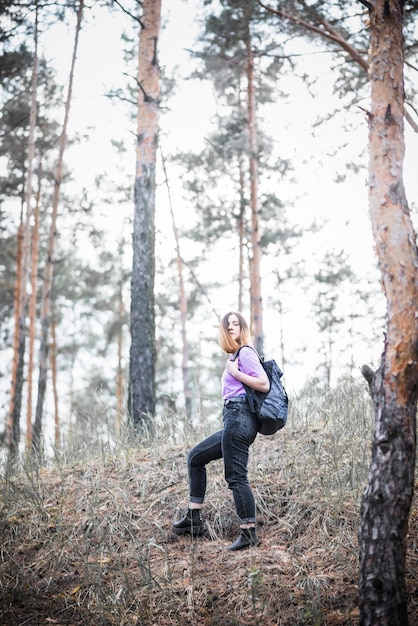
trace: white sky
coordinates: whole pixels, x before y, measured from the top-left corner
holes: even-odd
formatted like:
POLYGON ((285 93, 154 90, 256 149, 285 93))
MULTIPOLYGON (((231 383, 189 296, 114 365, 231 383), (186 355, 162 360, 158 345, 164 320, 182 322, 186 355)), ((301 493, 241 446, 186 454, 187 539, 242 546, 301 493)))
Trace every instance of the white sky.
MULTIPOLYGON (((277 102, 277 109, 272 108, 271 133, 283 148, 283 153, 292 159, 296 168, 297 192, 304 191, 303 197, 290 210, 290 215, 302 223, 310 223, 314 217, 328 220, 328 224, 313 242, 314 249, 306 248, 306 256, 342 246, 349 253, 355 271, 362 273, 373 261, 373 245, 368 214, 366 181, 367 177, 367 163, 361 175, 349 176, 342 185, 334 182, 336 169, 343 167, 347 154, 358 155, 367 140, 367 123, 357 106, 347 112, 347 117, 361 121, 358 131, 348 138, 349 146, 338 155, 319 165, 317 155, 334 147, 340 130, 332 120, 314 136, 312 126, 318 114, 324 114, 324 107, 333 107, 329 103, 333 78, 325 63, 317 82, 319 96, 314 98, 307 95, 300 80, 289 82, 291 93, 288 104, 277 102)), ((125 162, 115 164, 115 152, 111 145, 111 139, 129 138, 134 128, 121 107, 114 106, 104 95, 109 89, 125 83, 125 68, 120 39, 122 21, 101 8, 88 12, 88 21, 81 34, 69 133, 89 131, 89 140, 71 149, 73 169, 79 186, 92 184, 97 174, 105 173, 109 180, 117 179, 120 166, 134 175, 134 153, 127 155, 125 162)), ((217 103, 206 85, 197 89, 195 83, 184 81, 162 122, 164 139, 169 149, 177 146, 183 150, 196 150, 202 147, 217 103)), ((197 32, 193 19, 196 10, 193 1, 163 0, 163 20, 166 25, 161 38, 160 63, 172 71, 177 66, 176 76, 187 73, 190 61, 185 49, 192 48, 197 32)), ((67 77, 71 57, 73 27, 58 25, 41 37, 46 56, 52 58, 61 76, 67 77)), ((313 322, 304 315, 305 307, 299 295, 294 302, 289 302, 285 334, 294 353, 316 332, 313 322)), ((405 182, 410 205, 416 201, 418 183, 413 155, 417 154, 418 137, 407 129, 407 157, 405 163, 405 182)), ((315 367, 316 351, 310 354, 308 349, 303 364, 290 366, 286 374, 288 386, 298 388, 315 367)), ((273 353, 277 348, 277 315, 275 311, 265 311, 266 344, 273 353)), ((378 359, 382 348, 379 344, 371 355, 369 349, 359 345, 358 365, 378 359)), ((220 313, 234 306, 234 301, 226 302, 224 292, 220 291, 219 300, 214 302, 220 313)), ((181 186, 173 191, 176 212, 182 215, 181 186)), ((218 258, 218 267, 223 269, 236 260, 225 250, 225 256, 218 258)), ((170 216, 160 211, 161 223, 170 223, 170 216)), ((292 190, 289 186, 278 193, 291 196, 292 190)), ((111 215, 107 215, 111 229, 115 229, 111 215)), ((318 64, 318 56, 312 63, 318 64)))

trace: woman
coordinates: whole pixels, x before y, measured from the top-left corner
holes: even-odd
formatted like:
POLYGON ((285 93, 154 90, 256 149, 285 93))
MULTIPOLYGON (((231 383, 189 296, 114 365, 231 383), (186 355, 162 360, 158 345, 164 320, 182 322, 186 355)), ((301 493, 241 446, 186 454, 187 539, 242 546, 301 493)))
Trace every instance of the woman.
POLYGON ((250 330, 242 314, 238 312, 229 312, 222 318, 220 326, 220 347, 231 356, 242 346, 237 359, 227 361, 225 370, 222 377, 223 414, 223 429, 207 438, 191 450, 188 456, 188 468, 190 495, 189 509, 185 517, 172 525, 172 530, 178 534, 190 534, 194 537, 204 533, 204 525, 200 513, 204 501, 206 489, 206 465, 213 460, 223 458, 226 481, 233 494, 235 506, 240 522, 240 536, 227 548, 234 551, 248 548, 260 544, 255 531, 256 511, 255 501, 247 476, 247 466, 250 446, 257 436, 257 424, 246 397, 244 385, 266 393, 269 389, 269 380, 253 347, 250 330))

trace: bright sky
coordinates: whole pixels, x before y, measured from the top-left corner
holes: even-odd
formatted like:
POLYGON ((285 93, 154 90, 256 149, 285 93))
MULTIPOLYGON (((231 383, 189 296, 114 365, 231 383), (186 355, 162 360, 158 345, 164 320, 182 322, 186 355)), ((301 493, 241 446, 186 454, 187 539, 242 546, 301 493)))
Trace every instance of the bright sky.
MULTIPOLYGON (((309 96, 299 80, 288 81, 291 94, 287 104, 280 102, 271 111, 271 134, 283 149, 283 155, 291 158, 296 169, 297 187, 281 186, 279 192, 284 198, 303 193, 301 199, 288 212, 301 223, 310 223, 314 217, 329 222, 317 238, 306 243, 306 258, 334 247, 347 249, 355 271, 362 273, 373 261, 373 245, 367 207, 367 162, 359 175, 349 175, 344 183, 336 184, 335 178, 337 170, 343 167, 348 154, 356 161, 367 140, 367 123, 357 106, 347 112, 347 117, 360 122, 357 132, 343 139, 349 145, 337 155, 318 163, 318 154, 332 150, 337 144, 339 131, 338 119, 332 120, 313 135, 312 126, 317 116, 334 105, 331 92, 333 78, 325 62, 317 81, 318 93, 316 97, 309 96)), ((69 133, 89 131, 89 139, 71 151, 78 186, 92 184, 97 174, 105 173, 110 181, 118 179, 120 167, 134 175, 134 154, 128 154, 125 161, 115 166, 115 153, 110 140, 128 139, 134 130, 134 125, 120 107, 115 106, 104 96, 109 89, 125 83, 127 69, 124 63, 120 38, 122 21, 102 8, 88 12, 88 20, 81 34, 69 133)), ((202 147, 217 103, 207 87, 197 88, 194 82, 184 81, 170 104, 170 111, 162 118, 163 138, 169 150, 177 146, 183 150, 194 150, 202 147)), ((190 62, 186 49, 192 48, 197 32, 194 20, 194 1, 163 0, 163 20, 165 27, 161 39, 160 62, 178 77, 187 73, 190 62)), ((306 304, 298 296, 294 302, 289 302, 284 332, 292 350, 296 353, 306 341, 308 346, 316 325, 305 316, 306 304)), ((69 69, 74 29, 60 24, 41 37, 47 57, 52 57, 61 76, 66 77, 69 69)), ((407 129, 407 158, 405 164, 405 182, 410 205, 416 201, 418 180, 413 154, 417 154, 418 137, 407 129)), ((302 363, 290 366, 286 373, 288 384, 297 389, 311 373, 317 359, 317 347, 307 351, 302 363)), ((266 311, 266 344, 273 354, 278 348, 277 317, 276 311, 266 311)), ((379 361, 382 345, 371 351, 363 346, 358 346, 358 367, 364 362, 379 361)), ((221 290, 213 305, 221 313, 235 303, 225 301, 225 293, 221 290)), ((220 271, 235 261, 226 250, 225 257, 217 258, 220 271)), ((175 210, 182 216, 181 188, 174 190, 175 210)), ((163 222, 170 223, 170 217, 159 212, 163 222)), ((317 57, 312 63, 320 64, 317 57)))

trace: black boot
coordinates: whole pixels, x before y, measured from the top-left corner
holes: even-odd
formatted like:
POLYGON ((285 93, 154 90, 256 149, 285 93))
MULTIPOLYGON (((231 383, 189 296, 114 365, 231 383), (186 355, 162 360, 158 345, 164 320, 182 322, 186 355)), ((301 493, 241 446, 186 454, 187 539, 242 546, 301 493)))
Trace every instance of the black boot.
POLYGON ((239 536, 237 540, 227 547, 228 550, 235 551, 249 548, 250 546, 257 547, 260 543, 256 533, 255 528, 242 528, 239 536))
POLYGON ((204 523, 200 515, 200 509, 188 509, 186 516, 172 525, 172 530, 177 534, 190 534, 193 538, 201 535, 204 533, 205 529, 204 523))

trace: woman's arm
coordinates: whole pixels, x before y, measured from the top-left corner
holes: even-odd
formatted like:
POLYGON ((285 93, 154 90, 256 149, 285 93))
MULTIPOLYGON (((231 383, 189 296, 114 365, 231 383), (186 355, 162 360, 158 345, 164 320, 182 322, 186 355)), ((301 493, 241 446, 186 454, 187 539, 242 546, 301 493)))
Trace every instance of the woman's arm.
POLYGON ((238 369, 238 358, 234 361, 230 360, 227 361, 226 368, 229 374, 233 376, 242 383, 258 391, 264 392, 264 393, 269 391, 270 385, 269 380, 266 374, 263 369, 259 376, 253 376, 246 374, 238 369))

